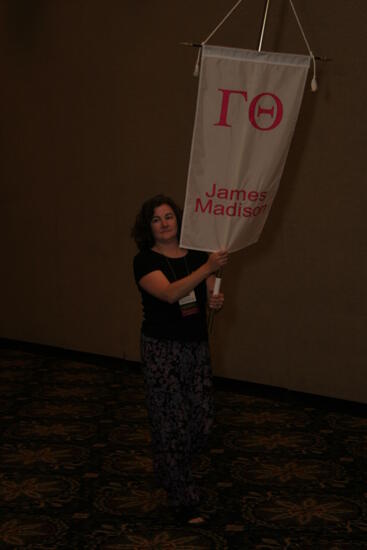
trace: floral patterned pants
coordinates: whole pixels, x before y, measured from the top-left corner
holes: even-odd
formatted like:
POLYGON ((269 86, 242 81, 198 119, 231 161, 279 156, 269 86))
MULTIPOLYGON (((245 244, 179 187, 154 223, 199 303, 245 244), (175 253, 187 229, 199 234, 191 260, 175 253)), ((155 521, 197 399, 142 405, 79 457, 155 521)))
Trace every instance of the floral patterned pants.
POLYGON ((193 458, 204 445, 213 422, 212 374, 211 369, 208 342, 204 341, 194 342, 182 342, 158 339, 142 335, 141 347, 149 416, 151 426, 154 468, 157 480, 167 491, 172 504, 188 506, 196 504, 200 498, 192 474, 191 467, 193 458))

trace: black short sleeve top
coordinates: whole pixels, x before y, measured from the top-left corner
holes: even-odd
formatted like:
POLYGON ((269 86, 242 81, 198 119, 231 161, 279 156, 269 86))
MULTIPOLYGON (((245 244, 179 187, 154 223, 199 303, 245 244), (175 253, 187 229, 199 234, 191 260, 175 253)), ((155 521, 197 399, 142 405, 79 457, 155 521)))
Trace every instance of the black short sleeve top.
POLYGON ((198 268, 207 261, 207 253, 189 250, 184 258, 170 258, 151 250, 145 250, 139 252, 134 259, 134 272, 135 280, 142 297, 143 314, 142 333, 147 336, 185 341, 207 340, 206 305, 207 296, 205 280, 194 289, 198 307, 198 312, 187 316, 183 316, 178 302, 171 304, 155 297, 144 290, 139 284, 140 279, 149 273, 157 270, 162 272, 171 283, 182 278, 198 268))

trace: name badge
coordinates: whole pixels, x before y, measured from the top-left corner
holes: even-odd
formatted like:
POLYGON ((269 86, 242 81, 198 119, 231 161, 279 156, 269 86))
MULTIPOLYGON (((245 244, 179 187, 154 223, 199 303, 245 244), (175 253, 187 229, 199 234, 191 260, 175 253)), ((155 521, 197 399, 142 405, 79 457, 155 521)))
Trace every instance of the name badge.
POLYGON ((179 304, 181 312, 181 313, 184 317, 187 316, 199 313, 199 309, 196 298, 195 292, 193 289, 190 293, 179 300, 179 304))

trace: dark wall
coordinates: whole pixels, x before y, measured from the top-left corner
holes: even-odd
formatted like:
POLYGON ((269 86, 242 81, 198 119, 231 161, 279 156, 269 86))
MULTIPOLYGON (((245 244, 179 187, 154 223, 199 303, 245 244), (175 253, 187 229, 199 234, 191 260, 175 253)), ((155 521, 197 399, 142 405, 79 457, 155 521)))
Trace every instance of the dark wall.
MULTIPOLYGON (((183 203, 198 81, 192 77, 196 51, 178 44, 182 41, 202 41, 234 3, 216 0, 198 2, 94 0, 1 0, 0 5, 0 57, 2 72, 0 119, 1 158, 0 169, 1 187, 0 220, 2 257, 0 275, 1 301, 0 336, 131 359, 139 359, 140 302, 130 269, 135 247, 128 234, 142 200, 162 190, 183 203)), ((308 80, 301 112, 278 195, 259 243, 233 255, 225 274, 226 308, 216 319, 212 338, 214 371, 219 375, 366 402, 366 221, 366 58, 365 37, 367 6, 365 0, 302 1, 295 2, 314 54, 332 57, 331 63, 318 63, 319 92, 311 94, 308 80)), ((210 43, 256 49, 264 2, 246 0, 210 43)), ((263 50, 307 53, 286 0, 272 0, 263 50)))

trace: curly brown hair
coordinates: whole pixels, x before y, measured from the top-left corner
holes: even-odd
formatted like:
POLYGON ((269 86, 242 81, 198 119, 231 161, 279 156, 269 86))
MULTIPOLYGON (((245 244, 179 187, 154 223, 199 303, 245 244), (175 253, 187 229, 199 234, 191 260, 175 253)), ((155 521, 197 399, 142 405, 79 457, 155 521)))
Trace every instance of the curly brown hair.
POLYGON ((142 206, 136 217, 135 223, 131 231, 131 235, 135 241, 139 250, 149 249, 153 247, 155 243, 151 229, 151 223, 155 208, 165 204, 171 207, 176 217, 178 226, 177 237, 179 240, 182 220, 182 210, 171 198, 161 194, 159 194, 145 201, 142 206))

